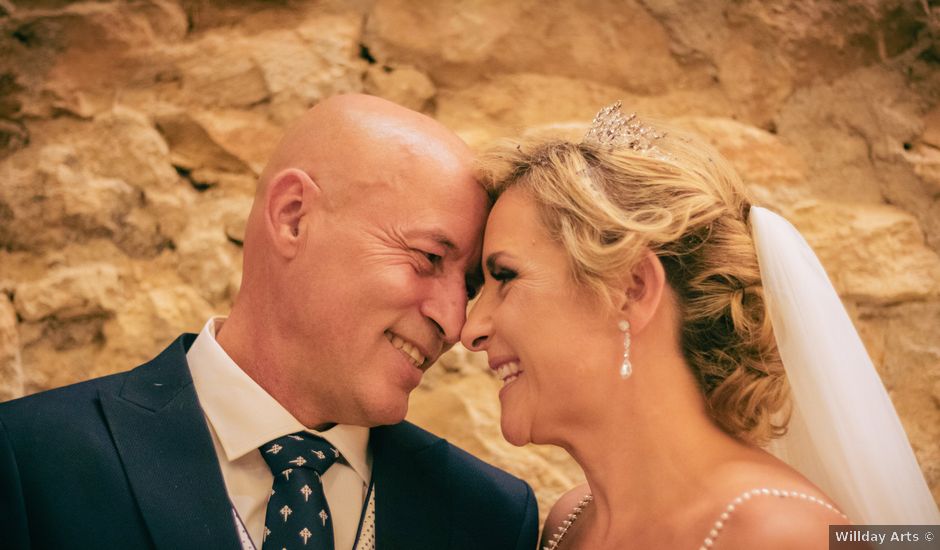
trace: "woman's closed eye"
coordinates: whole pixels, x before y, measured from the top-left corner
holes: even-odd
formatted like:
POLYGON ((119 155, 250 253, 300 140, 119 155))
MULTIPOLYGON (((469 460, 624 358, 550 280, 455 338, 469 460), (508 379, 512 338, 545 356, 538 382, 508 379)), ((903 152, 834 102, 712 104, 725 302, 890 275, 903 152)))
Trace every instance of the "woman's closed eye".
POLYGON ((502 253, 498 252, 488 256, 484 263, 485 271, 497 282, 497 286, 502 289, 518 277, 518 271, 506 266, 505 262, 501 259, 502 253))
POLYGON ((518 274, 513 270, 503 267, 497 267, 491 271, 491 275, 493 279, 497 281, 501 286, 515 279, 518 274))

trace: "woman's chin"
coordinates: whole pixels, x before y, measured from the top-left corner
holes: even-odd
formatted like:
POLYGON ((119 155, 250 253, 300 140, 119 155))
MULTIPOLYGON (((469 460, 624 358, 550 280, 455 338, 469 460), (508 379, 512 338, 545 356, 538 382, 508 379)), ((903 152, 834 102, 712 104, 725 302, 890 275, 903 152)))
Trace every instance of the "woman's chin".
POLYGON ((505 416, 501 421, 501 428, 504 439, 514 446, 521 447, 531 442, 528 431, 523 429, 515 423, 507 422, 505 416))

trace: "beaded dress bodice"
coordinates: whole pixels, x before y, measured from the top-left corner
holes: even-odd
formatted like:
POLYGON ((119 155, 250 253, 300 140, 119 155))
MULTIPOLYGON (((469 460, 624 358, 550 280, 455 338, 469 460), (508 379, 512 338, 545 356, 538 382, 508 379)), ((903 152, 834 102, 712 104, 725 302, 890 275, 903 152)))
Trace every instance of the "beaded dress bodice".
MULTIPOLYGON (((847 519, 844 514, 830 504, 814 496, 801 492, 766 488, 747 490, 728 504, 715 522, 698 550, 707 550, 713 547, 725 525, 735 510, 753 497, 797 498, 820 505, 847 519)), ((577 521, 583 511, 593 500, 593 494, 587 493, 572 510, 564 521, 560 524, 547 545, 543 546, 542 550, 556 550, 573 524, 577 521)))

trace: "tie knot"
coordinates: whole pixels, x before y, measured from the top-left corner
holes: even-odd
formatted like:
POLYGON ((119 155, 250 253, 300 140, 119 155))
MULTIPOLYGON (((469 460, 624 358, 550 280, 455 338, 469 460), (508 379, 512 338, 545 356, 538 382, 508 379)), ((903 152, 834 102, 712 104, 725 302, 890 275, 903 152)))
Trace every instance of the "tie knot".
POLYGON ((288 470, 299 468, 311 469, 322 475, 340 456, 339 451, 322 438, 303 432, 299 432, 272 440, 259 448, 261 453, 272 472, 276 476, 288 470))

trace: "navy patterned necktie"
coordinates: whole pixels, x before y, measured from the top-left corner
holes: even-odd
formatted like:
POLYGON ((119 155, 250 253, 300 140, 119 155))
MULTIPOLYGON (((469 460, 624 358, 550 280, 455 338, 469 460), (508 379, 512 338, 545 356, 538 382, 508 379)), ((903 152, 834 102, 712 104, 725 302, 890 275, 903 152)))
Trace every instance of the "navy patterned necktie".
POLYGON ((323 550, 334 550, 333 524, 320 477, 339 458, 340 452, 323 439, 304 432, 299 432, 273 440, 259 448, 274 476, 272 492, 267 506, 262 550, 300 549, 323 550))

